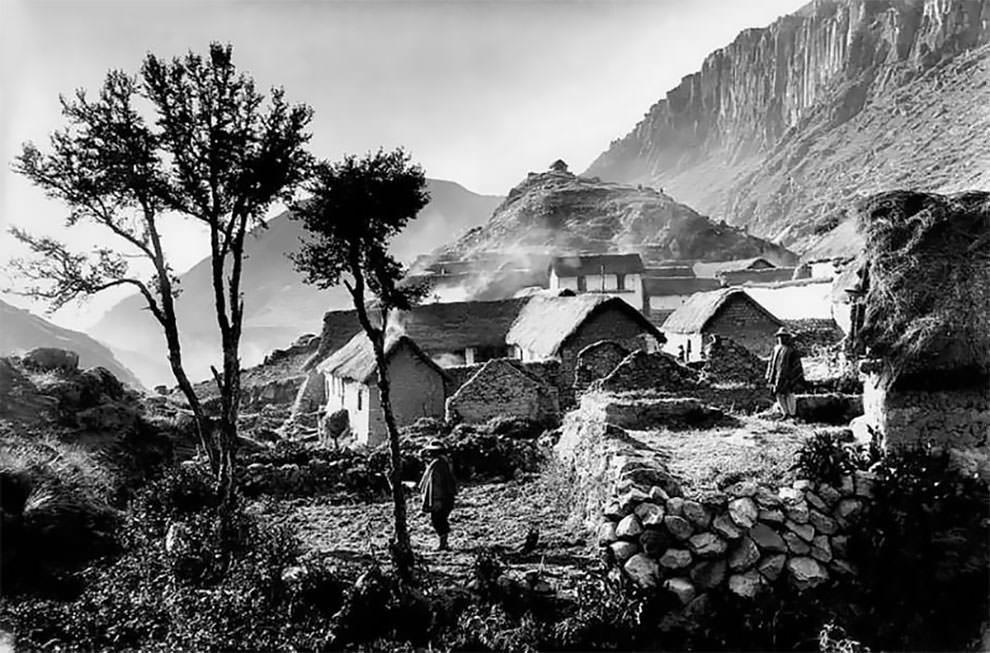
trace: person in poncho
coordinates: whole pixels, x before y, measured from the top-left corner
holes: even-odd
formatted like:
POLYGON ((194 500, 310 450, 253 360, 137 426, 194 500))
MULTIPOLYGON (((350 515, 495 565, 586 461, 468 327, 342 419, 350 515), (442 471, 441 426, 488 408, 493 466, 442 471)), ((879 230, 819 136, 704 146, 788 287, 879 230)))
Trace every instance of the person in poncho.
POLYGON ((781 327, 776 333, 777 342, 772 353, 766 372, 766 380, 775 395, 779 407, 784 417, 793 417, 796 413, 796 404, 795 391, 804 381, 803 367, 800 354, 793 344, 791 334, 781 327))
POLYGON ((438 549, 443 550, 449 549, 448 538, 450 530, 449 516, 454 506, 456 491, 456 482, 449 462, 444 455, 445 449, 440 441, 433 441, 423 452, 432 459, 427 467, 419 484, 419 488, 422 496, 422 511, 430 515, 432 525, 438 536, 439 540, 438 549))

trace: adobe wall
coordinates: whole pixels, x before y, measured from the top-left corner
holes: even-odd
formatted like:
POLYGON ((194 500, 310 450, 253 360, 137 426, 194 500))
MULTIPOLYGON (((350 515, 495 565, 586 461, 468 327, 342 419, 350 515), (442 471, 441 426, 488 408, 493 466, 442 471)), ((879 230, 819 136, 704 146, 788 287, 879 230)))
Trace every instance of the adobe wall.
MULTIPOLYGON (((560 362, 552 359, 528 361, 524 362, 517 359, 512 359, 516 365, 521 366, 526 372, 535 377, 545 384, 555 388, 559 393, 562 387, 562 383, 560 375, 560 362)), ((463 365, 443 368, 449 379, 446 385, 446 396, 450 397, 483 367, 485 363, 477 363, 472 365, 463 365)))
POLYGON ((747 302, 739 300, 731 300, 706 326, 703 332, 706 342, 712 333, 726 338, 730 338, 759 356, 769 356, 775 343, 775 333, 780 326, 747 302))
POLYGON ((688 611, 710 591, 723 588, 747 600, 790 583, 800 591, 854 576, 857 571, 844 561, 855 526, 867 515, 871 504, 873 476, 863 472, 844 477, 839 487, 802 481, 779 488, 747 481, 732 485, 723 492, 700 496, 685 496, 656 453, 639 446, 619 427, 609 422, 609 396, 602 395, 566 416, 555 453, 572 478, 574 490, 574 515, 595 531, 595 537, 609 563, 640 586, 673 592, 688 611))
POLYGON ((484 423, 495 417, 520 417, 539 423, 555 422, 559 415, 556 389, 540 382, 517 368, 507 359, 488 362, 452 396, 446 402, 445 418, 451 422, 484 423))

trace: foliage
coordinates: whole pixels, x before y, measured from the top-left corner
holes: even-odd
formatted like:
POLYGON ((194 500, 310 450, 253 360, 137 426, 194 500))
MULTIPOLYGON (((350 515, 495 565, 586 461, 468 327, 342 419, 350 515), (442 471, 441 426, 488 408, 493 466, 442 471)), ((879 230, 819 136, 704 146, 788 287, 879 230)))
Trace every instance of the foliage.
POLYGON ((858 443, 842 441, 834 431, 818 431, 803 443, 796 453, 793 468, 800 478, 827 483, 834 486, 838 485, 843 477, 858 469, 866 469, 875 459, 876 453, 866 450, 858 443))
POLYGON ((135 500, 120 532, 124 554, 83 571, 78 578, 82 590, 69 601, 40 597, 0 603, 0 626, 17 634, 20 645, 28 649, 64 645, 86 650, 134 648, 169 650, 204 650, 312 648, 323 646, 329 636, 326 624, 341 601, 345 585, 332 569, 310 562, 299 580, 284 576, 288 567, 300 564, 296 542, 286 529, 265 525, 241 507, 218 515, 221 499, 205 469, 185 468, 152 485, 135 500), (183 537, 170 539, 169 532, 175 524, 183 524, 183 537), (163 551, 163 543, 175 539, 171 548, 163 551))
POLYGON ((230 494, 240 388, 239 349, 244 305, 241 281, 245 241, 251 229, 262 226, 265 213, 276 200, 288 201, 309 172, 310 156, 305 152, 311 108, 286 103, 282 89, 273 89, 269 98, 257 91, 253 80, 234 66, 230 47, 213 43, 206 57, 191 53, 168 61, 148 53, 138 75, 110 70, 95 100, 79 89, 72 98, 61 97, 62 112, 69 125, 51 135, 48 154, 29 142, 16 160, 14 169, 70 208, 66 228, 88 222, 104 228, 117 247, 100 247, 89 253, 76 253, 60 241, 14 228, 10 232, 34 253, 30 260, 11 260, 11 268, 29 284, 25 294, 48 301, 53 309, 113 287, 136 288, 163 329, 172 371, 196 418, 198 434, 218 481, 230 494), (214 307, 223 350, 223 370, 214 374, 223 404, 217 429, 205 414, 183 368, 175 304, 179 282, 166 257, 162 239, 164 223, 178 215, 204 224, 209 234, 214 307))
POLYGON ((301 250, 291 256, 297 270, 304 274, 306 282, 326 289, 342 282, 350 294, 364 333, 374 352, 380 401, 387 432, 390 457, 389 483, 394 505, 393 541, 394 563, 404 579, 412 578, 409 563, 412 559, 401 479, 402 461, 398 430, 391 407, 390 386, 386 353, 391 343, 388 320, 393 309, 408 309, 424 295, 425 288, 404 286, 399 283, 404 275, 403 266, 388 252, 391 241, 429 201, 424 171, 400 148, 391 152, 379 151, 360 158, 350 155, 337 163, 324 162, 318 165, 312 182, 307 188, 311 195, 309 200, 294 207, 293 217, 302 221, 306 233, 301 250), (381 312, 377 326, 369 316, 367 303, 373 296, 381 312))
POLYGON ((865 609, 855 629, 848 623, 849 631, 882 650, 962 650, 978 640, 980 628, 990 609, 987 586, 990 569, 990 491, 982 479, 960 475, 948 453, 924 446, 892 452, 876 466, 875 498, 866 531, 853 549, 850 561, 860 569, 859 584, 865 609))

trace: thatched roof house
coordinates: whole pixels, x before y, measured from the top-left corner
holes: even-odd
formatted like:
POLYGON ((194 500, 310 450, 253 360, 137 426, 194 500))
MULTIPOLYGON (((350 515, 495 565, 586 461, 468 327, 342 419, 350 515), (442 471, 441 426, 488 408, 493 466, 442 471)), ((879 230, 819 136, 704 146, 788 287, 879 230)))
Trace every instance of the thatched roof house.
POLYGON ((492 301, 477 301, 422 304, 409 311, 396 312, 390 321, 397 326, 424 351, 433 356, 448 352, 462 351, 469 348, 505 348, 506 335, 526 302, 527 298, 514 298, 492 301))
POLYGON ((763 315, 769 320, 775 323, 778 329, 783 323, 761 305, 750 297, 744 290, 737 288, 728 288, 707 292, 695 293, 679 308, 672 313, 663 324, 664 332, 687 333, 696 333, 704 331, 717 316, 721 312, 737 301, 751 306, 752 310, 763 315))
POLYGON ((532 358, 550 358, 558 355, 563 347, 574 337, 581 328, 596 317, 613 312, 638 325, 643 333, 654 337, 661 343, 664 336, 639 312, 620 299, 597 294, 561 296, 552 296, 544 294, 532 297, 525 305, 512 325, 506 337, 507 343, 529 353, 532 358))
POLYGON ((774 332, 784 324, 741 288, 726 288, 708 292, 697 293, 691 296, 668 316, 661 328, 667 338, 666 351, 678 355, 682 347, 689 360, 699 360, 702 356, 704 341, 710 335, 715 334, 732 339, 758 355, 764 356, 769 354, 774 344, 774 332))
MULTIPOLYGON (((377 381, 378 368, 372 344, 362 331, 316 367, 324 377, 327 415, 345 410, 349 427, 358 444, 374 446, 385 439, 387 433, 377 381)), ((442 369, 406 335, 387 338, 385 352, 389 379, 393 388, 402 390, 389 395, 397 425, 407 425, 422 417, 442 417, 444 409, 446 376, 442 369)))

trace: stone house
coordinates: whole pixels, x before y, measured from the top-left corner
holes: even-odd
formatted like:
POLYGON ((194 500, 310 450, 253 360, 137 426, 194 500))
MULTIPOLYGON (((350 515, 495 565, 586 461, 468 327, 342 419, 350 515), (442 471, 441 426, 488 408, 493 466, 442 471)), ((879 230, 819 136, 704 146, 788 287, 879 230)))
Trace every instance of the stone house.
MULTIPOLYGON (((378 370, 372 346, 362 331, 317 366, 317 371, 322 374, 326 385, 326 415, 342 409, 347 411, 351 431, 357 445, 374 446, 388 439, 377 381, 378 370)), ((445 389, 445 375, 442 369, 407 336, 390 337, 386 345, 386 356, 389 378, 393 391, 390 398, 396 423, 400 426, 408 425, 422 417, 442 417, 444 413, 445 389)))
POLYGON ((655 322, 662 323, 666 317, 685 302, 692 295, 698 292, 706 292, 720 288, 721 285, 717 279, 699 278, 693 276, 677 277, 663 276, 659 277, 645 276, 643 280, 644 306, 644 313, 655 322))
POLYGON ((663 350, 677 356, 679 347, 683 347, 690 361, 702 360, 704 342, 713 334, 732 339, 759 356, 768 356, 772 351, 775 341, 775 332, 784 324, 742 289, 731 288, 695 294, 668 316, 661 328, 667 340, 663 350))
POLYGON ((638 311, 644 310, 642 276, 644 267, 639 254, 582 254, 569 256, 559 256, 552 258, 548 267, 549 289, 554 292, 570 290, 578 294, 591 293, 603 294, 622 299, 638 311))
POLYGON ((504 358, 487 361, 446 401, 446 420, 453 422, 482 423, 496 417, 519 417, 542 423, 554 421, 559 417, 558 397, 555 389, 527 371, 519 361, 504 358))
MULTIPOLYGON (((573 387, 578 354, 587 346, 603 340, 614 341, 629 350, 655 351, 664 341, 664 335, 637 310, 621 299, 598 294, 560 296, 540 295, 532 297, 521 310, 506 336, 506 342, 512 349, 512 356, 525 361, 555 358, 561 361, 560 378, 563 388, 573 387)), ((567 398, 562 396, 562 403, 567 403, 567 398)))

